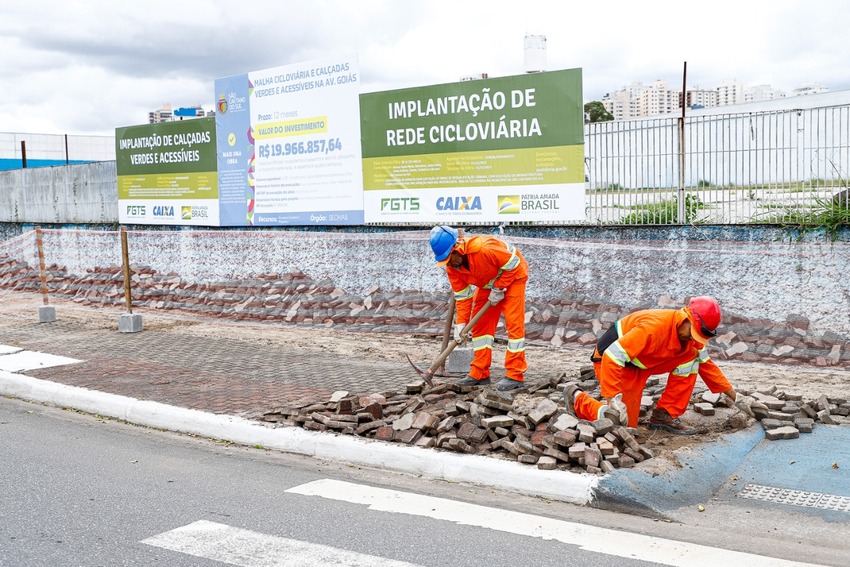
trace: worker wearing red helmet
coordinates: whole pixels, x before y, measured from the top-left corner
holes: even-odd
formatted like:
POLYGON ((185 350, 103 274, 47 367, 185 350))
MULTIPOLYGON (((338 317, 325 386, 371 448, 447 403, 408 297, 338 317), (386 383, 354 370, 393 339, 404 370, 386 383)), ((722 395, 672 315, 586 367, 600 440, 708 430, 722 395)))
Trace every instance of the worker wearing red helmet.
POLYGON ((468 376, 456 382, 462 386, 480 386, 490 383, 490 371, 495 332, 500 315, 504 313, 508 342, 505 358, 506 377, 495 385, 500 390, 510 390, 522 387, 527 366, 525 355, 525 291, 528 278, 528 265, 521 253, 514 247, 495 237, 484 235, 466 238, 460 236, 457 230, 448 226, 435 226, 430 233, 430 245, 438 265, 445 268, 456 302, 455 340, 461 342, 466 339, 459 334, 473 316, 488 302, 492 305, 472 328, 472 344, 474 355, 468 376))
POLYGON ((574 382, 565 386, 565 404, 580 418, 593 420, 606 416, 615 418, 620 424, 637 427, 641 400, 647 379, 653 375, 668 374, 667 385, 650 417, 649 427, 687 435, 701 431, 687 428, 678 417, 686 412, 698 375, 713 393, 725 393, 737 406, 751 416, 755 415, 754 411, 766 411, 766 407, 747 396, 738 395, 717 365, 709 358, 706 347, 709 339, 715 336, 722 317, 720 308, 714 297, 692 297, 687 306, 677 310, 659 309, 637 311, 619 320, 601 337, 591 359, 606 402, 601 402, 581 391, 574 382))

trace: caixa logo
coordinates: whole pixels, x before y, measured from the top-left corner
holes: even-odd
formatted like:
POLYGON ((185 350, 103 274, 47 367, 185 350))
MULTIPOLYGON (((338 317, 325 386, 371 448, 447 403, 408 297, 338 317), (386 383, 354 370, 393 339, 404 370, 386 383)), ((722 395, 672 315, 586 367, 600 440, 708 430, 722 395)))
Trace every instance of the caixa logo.
POLYGON ((126 210, 126 215, 129 217, 144 217, 146 214, 146 207, 143 205, 127 205, 126 210))
POLYGON ((464 211, 481 210, 482 208, 480 196, 471 196, 467 197, 441 197, 436 200, 436 208, 441 211, 464 211))
POLYGON ((399 198, 381 198, 380 211, 399 211, 412 212, 419 211, 420 207, 419 198, 413 197, 403 197, 399 198))
POLYGON ((174 217, 174 206, 170 205, 166 206, 158 205, 152 208, 152 212, 153 216, 158 217, 174 217))

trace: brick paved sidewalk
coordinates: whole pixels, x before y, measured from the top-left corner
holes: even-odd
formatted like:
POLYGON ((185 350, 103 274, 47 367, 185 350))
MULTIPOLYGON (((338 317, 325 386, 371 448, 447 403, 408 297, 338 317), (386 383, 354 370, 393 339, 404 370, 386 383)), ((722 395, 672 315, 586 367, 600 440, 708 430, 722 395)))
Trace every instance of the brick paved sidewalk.
POLYGON ((216 413, 239 414, 254 414, 294 400, 305 398, 326 399, 335 389, 359 392, 399 389, 414 378, 409 365, 377 360, 355 359, 308 349, 297 351, 235 339, 223 339, 176 334, 168 330, 144 330, 139 333, 123 334, 114 329, 81 328, 79 323, 58 321, 48 324, 40 324, 34 321, 6 321, 2 322, 2 343, 28 349, 80 359, 82 363, 29 371, 28 375, 64 384, 216 413))

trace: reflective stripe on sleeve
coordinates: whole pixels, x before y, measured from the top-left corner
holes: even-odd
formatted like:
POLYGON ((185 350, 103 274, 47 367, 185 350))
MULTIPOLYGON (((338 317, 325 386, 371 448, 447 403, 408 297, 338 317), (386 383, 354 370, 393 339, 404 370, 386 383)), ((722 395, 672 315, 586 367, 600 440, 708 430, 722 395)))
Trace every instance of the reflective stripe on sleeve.
POLYGON ((616 364, 622 367, 629 363, 642 369, 646 368, 637 358, 631 359, 618 340, 607 347, 603 356, 607 356, 616 364))
POLYGON ((675 368, 672 373, 672 375, 685 377, 698 372, 700 362, 697 358, 682 364, 675 368))
POLYGON ((457 302, 472 298, 474 294, 474 290, 472 286, 468 285, 467 287, 460 291, 454 293, 455 301, 457 302))
POLYGON ((501 267, 499 269, 495 277, 484 286, 485 289, 492 289, 495 281, 499 279, 503 272, 512 270, 518 267, 520 263, 520 259, 514 246, 508 246, 508 250, 511 252, 511 256, 507 262, 501 267))
POLYGON ((519 266, 520 260, 517 254, 516 248, 513 246, 508 246, 508 249, 512 254, 508 261, 499 269, 502 271, 509 271, 514 269, 519 266))
POLYGON ((706 347, 704 347, 698 351, 698 359, 699 363, 707 363, 710 358, 706 347))

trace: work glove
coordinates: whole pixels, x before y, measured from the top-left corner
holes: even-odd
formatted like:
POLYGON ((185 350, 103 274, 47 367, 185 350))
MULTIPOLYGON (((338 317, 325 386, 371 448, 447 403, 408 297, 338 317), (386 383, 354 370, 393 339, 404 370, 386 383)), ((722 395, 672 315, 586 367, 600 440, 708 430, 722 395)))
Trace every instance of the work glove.
POLYGON ((618 416, 620 425, 624 426, 628 426, 628 413, 626 405, 622 401, 622 393, 619 393, 612 398, 607 399, 609 408, 618 416))
POLYGON ((499 303, 504 299, 505 294, 505 290, 501 289, 493 288, 490 293, 489 298, 489 303, 494 306, 499 303))
POLYGON ((458 344, 462 344, 466 342, 467 336, 462 334, 463 329, 467 325, 460 323, 454 325, 454 329, 453 338, 458 344))
POLYGON ((765 404, 749 396, 738 394, 734 403, 736 407, 745 413, 750 417, 759 418, 766 416, 769 410, 765 404))

